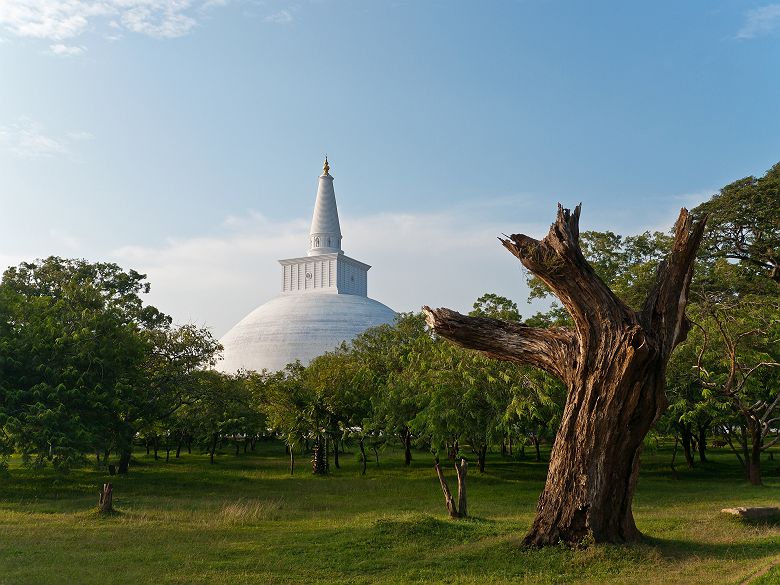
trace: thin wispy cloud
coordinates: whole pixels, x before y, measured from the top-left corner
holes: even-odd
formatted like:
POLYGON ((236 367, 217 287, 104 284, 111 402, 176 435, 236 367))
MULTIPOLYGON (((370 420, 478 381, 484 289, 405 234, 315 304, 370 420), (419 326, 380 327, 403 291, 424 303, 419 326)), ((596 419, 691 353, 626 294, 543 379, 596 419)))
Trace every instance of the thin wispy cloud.
POLYGON ((81 55, 86 51, 86 47, 82 46, 67 45, 60 43, 56 44, 49 45, 49 51, 53 54, 59 56, 69 57, 81 55))
MULTIPOLYGON (((87 32, 97 32, 116 39, 121 31, 136 33, 158 38, 176 38, 187 34, 198 25, 198 19, 209 8, 225 5, 224 1, 206 0, 0 0, 0 27, 16 37, 31 38, 60 42, 79 37, 87 32)), ((59 43, 51 46, 51 50, 57 54, 75 55, 74 46, 59 43)))
POLYGON ((281 10, 277 12, 266 16, 263 20, 266 22, 277 24, 285 24, 289 23, 293 21, 293 17, 292 13, 288 10, 281 10))
POLYGON ((72 154, 71 146, 75 143, 93 138, 93 135, 87 132, 71 132, 61 136, 49 134, 43 126, 29 118, 23 117, 13 123, 5 125, 0 125, 0 149, 10 153, 20 158, 31 159, 49 158, 59 156, 64 156, 72 154))
POLYGON ((736 38, 741 39, 751 39, 760 36, 770 34, 780 29, 780 4, 775 3, 756 8, 748 11, 745 16, 745 20, 742 26, 736 34, 736 38))

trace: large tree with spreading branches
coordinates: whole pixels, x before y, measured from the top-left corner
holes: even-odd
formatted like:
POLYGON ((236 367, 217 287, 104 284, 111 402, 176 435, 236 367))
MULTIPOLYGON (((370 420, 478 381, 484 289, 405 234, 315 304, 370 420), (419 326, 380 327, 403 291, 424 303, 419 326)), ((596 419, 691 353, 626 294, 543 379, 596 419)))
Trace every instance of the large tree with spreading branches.
POLYGON ((554 292, 573 319, 573 327, 539 328, 493 318, 465 316, 449 309, 424 307, 427 322, 437 334, 462 346, 482 351, 492 357, 533 365, 559 378, 567 386, 568 394, 559 430, 552 449, 548 474, 531 530, 525 537, 525 543, 540 546, 565 542, 573 545, 592 538, 595 542, 625 542, 640 538, 632 513, 632 501, 637 480, 644 437, 667 406, 664 384, 665 368, 674 347, 684 340, 690 327, 685 312, 696 253, 704 228, 704 221, 695 222, 684 208, 679 213, 670 255, 660 263, 653 283, 640 310, 632 309, 599 278, 582 253, 579 241, 580 205, 573 212, 559 206, 556 220, 542 241, 518 233, 499 241, 554 292))

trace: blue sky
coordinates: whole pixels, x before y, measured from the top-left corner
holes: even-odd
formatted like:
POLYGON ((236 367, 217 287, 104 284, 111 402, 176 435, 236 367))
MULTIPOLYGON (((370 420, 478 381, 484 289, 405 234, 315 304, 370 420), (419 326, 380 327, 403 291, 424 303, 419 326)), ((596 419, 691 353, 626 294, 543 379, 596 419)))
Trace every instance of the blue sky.
POLYGON ((327 152, 331 161, 347 253, 374 266, 369 276, 369 295, 400 311, 428 304, 465 310, 481 292, 494 291, 516 299, 525 315, 523 278, 516 261, 497 244, 495 235, 525 231, 541 237, 553 218, 556 203, 583 204, 582 227, 630 233, 668 228, 682 205, 693 206, 731 180, 763 172, 780 159, 780 3, 721 1, 659 2, 458 1, 216 0, 0 0, 0 262, 4 265, 51 254, 110 260, 148 272, 153 288, 151 300, 178 319, 210 325, 218 335, 279 289, 277 258, 303 254, 322 155, 327 152))

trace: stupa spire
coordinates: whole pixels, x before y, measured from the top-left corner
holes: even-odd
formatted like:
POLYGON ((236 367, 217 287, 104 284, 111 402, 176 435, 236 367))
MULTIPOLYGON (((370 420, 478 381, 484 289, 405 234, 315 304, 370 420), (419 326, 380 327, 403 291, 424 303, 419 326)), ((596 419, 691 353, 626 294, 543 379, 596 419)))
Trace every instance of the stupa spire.
POLYGON ((341 234, 334 188, 333 187, 333 177, 329 174, 330 166, 326 155, 323 167, 323 173, 319 178, 318 186, 310 232, 310 246, 308 256, 337 252, 341 252, 341 234))

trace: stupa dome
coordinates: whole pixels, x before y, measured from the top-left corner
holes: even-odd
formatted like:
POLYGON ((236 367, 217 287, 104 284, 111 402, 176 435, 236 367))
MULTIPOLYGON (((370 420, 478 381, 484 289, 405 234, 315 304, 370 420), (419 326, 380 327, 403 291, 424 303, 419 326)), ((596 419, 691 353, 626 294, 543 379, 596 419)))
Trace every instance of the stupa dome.
POLYGON ((334 349, 344 341, 350 341, 368 328, 394 322, 396 312, 367 296, 367 274, 370 266, 345 255, 341 248, 342 237, 332 180, 327 159, 320 177, 309 239, 309 249, 306 256, 280 260, 282 267, 282 293, 249 313, 220 340, 224 349, 223 358, 216 368, 230 374, 240 370, 275 371, 296 360, 306 364, 317 356, 334 349))
POLYGON ((225 349, 224 358, 220 365, 220 370, 233 372, 243 369, 259 371, 265 368, 271 371, 278 370, 296 359, 300 359, 302 363, 307 363, 317 356, 334 349, 343 341, 349 341, 370 327, 393 322, 396 312, 383 304, 367 297, 347 294, 321 294, 281 295, 258 307, 237 324, 220 340, 225 349))

